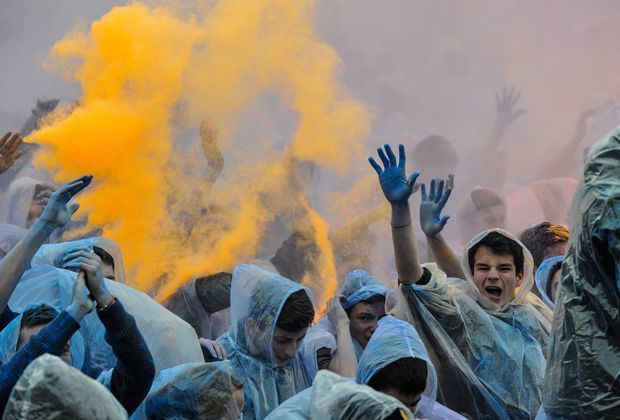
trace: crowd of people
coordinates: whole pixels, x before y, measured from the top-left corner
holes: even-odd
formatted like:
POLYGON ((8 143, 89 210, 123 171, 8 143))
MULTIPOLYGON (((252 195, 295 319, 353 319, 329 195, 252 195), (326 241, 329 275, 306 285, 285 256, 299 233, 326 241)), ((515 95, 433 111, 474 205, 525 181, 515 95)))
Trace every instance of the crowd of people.
MULTIPOLYGON (((398 277, 396 287, 358 266, 344 274, 324 311, 314 305, 311 291, 302 284, 295 258, 310 248, 297 246, 280 249, 272 261, 248 261, 227 271, 193 278, 163 303, 129 286, 120 246, 96 232, 79 240, 63 241, 61 233, 86 223, 75 219, 80 192, 89 187, 94 177, 86 175, 57 187, 23 174, 36 147, 23 142, 19 133, 7 133, 0 141, 1 212, 0 239, 0 406, 5 418, 262 419, 443 419, 610 418, 620 416, 620 129, 616 129, 592 146, 570 210, 570 227, 541 220, 517 233, 506 230, 505 216, 510 203, 490 188, 478 187, 468 192, 455 218, 467 245, 453 244, 444 231, 451 217, 444 212, 454 189, 451 163, 445 169, 423 157, 423 149, 444 148, 446 140, 437 136, 426 139, 414 152, 414 169, 426 170, 439 177, 420 184, 420 172, 407 173, 407 150, 401 144, 396 152, 387 143, 369 160, 389 207, 394 261, 398 277), (410 197, 419 193, 420 207, 412 210, 410 197)), ((540 201, 559 197, 540 186, 540 201)), ((218 175, 223 165, 221 153, 210 151, 216 158, 218 175)), ((500 101, 515 101, 506 92, 500 101)))

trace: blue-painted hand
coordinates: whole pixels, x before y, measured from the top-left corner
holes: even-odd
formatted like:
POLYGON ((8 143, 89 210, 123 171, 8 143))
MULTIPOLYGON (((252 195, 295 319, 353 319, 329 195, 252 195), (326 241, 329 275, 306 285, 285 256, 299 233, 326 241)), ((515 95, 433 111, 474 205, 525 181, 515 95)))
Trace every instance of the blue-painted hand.
POLYGON ((430 186, 430 193, 427 197, 426 186, 422 183, 421 190, 420 219, 421 228, 426 236, 433 237, 439 234, 443 229, 450 217, 449 215, 440 215, 450 196, 452 188, 444 188, 444 180, 432 179, 430 186))
POLYGON ((385 151, 381 148, 376 149, 383 164, 383 169, 371 156, 369 159, 370 164, 377 172, 382 190, 387 200, 393 204, 399 204, 406 203, 416 187, 416 181, 420 174, 416 172, 407 178, 405 169, 406 163, 406 157, 403 144, 399 145, 399 159, 397 164, 396 158, 390 146, 386 144, 384 147, 385 151))

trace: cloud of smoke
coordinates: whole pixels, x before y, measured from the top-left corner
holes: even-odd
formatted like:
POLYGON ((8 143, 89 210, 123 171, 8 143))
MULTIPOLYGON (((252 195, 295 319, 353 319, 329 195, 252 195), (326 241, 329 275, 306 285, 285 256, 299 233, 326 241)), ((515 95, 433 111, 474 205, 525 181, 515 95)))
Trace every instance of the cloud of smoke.
MULTIPOLYGON (((198 4, 207 14, 200 16, 164 6, 151 7, 139 2, 115 8, 84 30, 76 29, 53 46, 52 60, 65 76, 80 83, 83 93, 78 103, 32 137, 45 147, 36 159, 60 181, 85 173, 93 173, 97 183, 79 199, 91 225, 102 228, 105 235, 118 242, 123 250, 130 284, 164 299, 192 276, 231 269, 238 263, 254 259, 261 251, 261 238, 268 224, 283 216, 310 226, 319 251, 320 274, 303 280, 317 290, 335 291, 336 271, 326 223, 305 196, 305 189, 291 184, 299 161, 338 171, 347 169, 346 161, 359 161, 364 139, 369 132, 370 117, 364 105, 354 99, 338 81, 339 59, 333 49, 314 34, 314 1, 240 0, 221 0, 213 6, 198 4), (236 137, 250 109, 263 103, 266 94, 275 96, 282 107, 294 112, 298 123, 283 148, 268 139, 256 137, 241 145, 236 137), (194 150, 175 152, 184 133, 201 122, 211 127, 226 159, 225 171, 216 183, 199 168, 205 160, 194 150)), ((203 139, 203 149, 209 159, 208 140, 203 139)))

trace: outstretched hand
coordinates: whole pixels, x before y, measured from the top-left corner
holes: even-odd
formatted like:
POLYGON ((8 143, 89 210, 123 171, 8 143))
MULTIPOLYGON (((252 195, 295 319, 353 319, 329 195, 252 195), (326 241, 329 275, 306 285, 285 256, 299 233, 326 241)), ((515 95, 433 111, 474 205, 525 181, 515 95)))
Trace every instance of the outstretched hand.
POLYGON ((411 195, 417 188, 416 181, 420 174, 416 172, 407 178, 405 169, 406 163, 406 156, 404 147, 401 143, 399 146, 399 159, 397 164, 396 158, 390 146, 386 144, 384 147, 385 151, 381 148, 376 149, 383 164, 383 169, 371 156, 368 161, 378 174, 381 187, 386 198, 391 204, 399 204, 406 203, 411 195))
POLYGON ((6 172, 18 158, 22 156, 22 152, 17 150, 23 141, 19 132, 12 133, 7 131, 0 140, 0 174, 6 172))
POLYGON ((421 189, 420 220, 421 228, 427 237, 435 237, 442 231, 450 217, 449 215, 440 215, 450 196, 452 189, 448 187, 444 189, 444 180, 431 179, 429 195, 427 197, 426 186, 422 184, 421 189))
POLYGON ((90 175, 86 175, 63 185, 52 194, 41 216, 42 220, 57 227, 61 227, 70 221, 71 217, 79 209, 79 204, 75 203, 68 205, 69 201, 92 182, 93 177, 90 175))
POLYGON ((517 104, 521 95, 515 88, 508 89, 504 86, 501 97, 499 94, 495 94, 496 106, 496 127, 500 130, 504 130, 521 115, 527 112, 525 109, 517 109, 517 104))
POLYGON ((327 315, 330 322, 336 327, 341 325, 345 325, 348 327, 349 323, 349 319, 347 314, 343 307, 341 302, 344 296, 340 295, 335 295, 328 301, 327 306, 327 315))

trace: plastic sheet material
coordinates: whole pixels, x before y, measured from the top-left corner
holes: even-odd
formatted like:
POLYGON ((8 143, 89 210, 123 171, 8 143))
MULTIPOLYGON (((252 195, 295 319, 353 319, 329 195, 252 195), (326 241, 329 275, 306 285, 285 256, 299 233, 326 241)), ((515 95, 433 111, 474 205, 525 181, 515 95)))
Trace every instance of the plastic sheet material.
POLYGON ((544 406, 548 418, 618 418, 620 408, 620 278, 620 126, 593 145, 588 156, 583 179, 576 193, 571 212, 570 237, 562 269, 562 277, 555 309, 544 394, 544 406))
POLYGON ((355 420, 382 420, 396 411, 400 413, 403 419, 414 419, 413 413, 394 397, 376 391, 365 385, 361 385, 341 377, 336 374, 326 370, 322 370, 317 375, 313 384, 310 402, 310 419, 315 420, 338 420, 342 419, 355 420))
POLYGON ((105 387, 69 366, 58 357, 50 355, 42 355, 28 366, 14 388, 3 415, 3 420, 40 419, 115 420, 127 419, 127 413, 123 407, 105 387))
POLYGON ((493 230, 515 241, 522 247, 524 254, 524 276, 521 287, 517 288, 515 298, 499 309, 482 297, 473 282, 466 251, 461 265, 467 279, 450 279, 434 264, 423 265, 431 272, 431 280, 425 285, 403 285, 387 298, 386 307, 390 313, 413 324, 424 342, 439 377, 438 401, 463 415, 473 418, 534 418, 539 409, 542 399, 542 390, 546 361, 544 357, 548 343, 552 312, 538 298, 528 293, 533 284, 532 259, 530 252, 511 234, 500 229, 491 229, 478 234, 467 246, 467 251, 493 230))
POLYGON ((273 411, 267 416, 265 420, 306 420, 310 418, 310 401, 313 388, 311 387, 305 389, 282 403, 273 411))
MULTIPOLYGON (((326 315, 322 319, 309 329, 304 340, 301 351, 306 369, 310 379, 312 381, 318 371, 318 367, 316 353, 320 348, 328 348, 333 356, 337 348, 336 333, 335 328, 326 315)), ((346 310, 363 300, 367 300, 374 296, 379 295, 385 296, 390 291, 364 270, 354 270, 346 275, 342 282, 340 293, 347 298, 343 305, 346 310)), ((364 349, 357 341, 353 339, 353 343, 357 358, 359 359, 364 349)))
POLYGON ((192 363, 176 366, 162 371, 155 380, 150 391, 137 415, 132 416, 132 418, 160 419, 196 419, 215 420, 224 419, 228 420, 239 419, 241 415, 235 396, 236 391, 240 384, 231 374, 231 368, 229 362, 218 362, 214 363, 192 363))
MULTIPOLYGON (((20 314, 9 323, 0 333, 0 352, 2 364, 7 363, 17 352, 17 346, 20 334, 22 315, 20 314)), ((76 331, 69 341, 70 345, 71 363, 72 366, 79 370, 83 370, 85 359, 85 347, 84 340, 80 332, 81 331, 76 331)), ((59 313, 62 311, 62 308, 56 307, 59 313)))
POLYGON ((231 291, 231 331, 218 339, 227 351, 233 370, 233 374, 243 382, 245 401, 243 412, 244 420, 256 418, 263 419, 281 403, 310 385, 301 357, 299 353, 284 367, 278 367, 274 357, 271 343, 276 323, 283 305, 291 294, 302 289, 309 294, 308 290, 297 283, 253 265, 240 265, 234 270, 231 291))
MULTIPOLYGON (((205 361, 196 334, 191 326, 167 310, 147 295, 120 283, 109 280, 105 280, 109 290, 123 305, 127 312, 135 318, 138 327, 146 342, 153 357, 157 371, 184 363, 205 361)), ((9 305, 13 311, 22 313, 30 304, 46 303, 57 308, 66 308, 71 302, 73 285, 75 281, 76 273, 47 265, 35 266, 23 275, 9 301, 9 305)), ((88 374, 96 377, 102 371, 114 368, 116 359, 111 348, 105 340, 105 329, 95 312, 89 314, 82 320, 80 331, 85 341, 89 356, 89 366, 86 366, 88 374)))
POLYGON ((556 257, 551 257, 544 260, 543 261, 537 270, 535 274, 535 278, 536 286, 541 296, 542 300, 552 311, 555 305, 551 298, 547 293, 547 289, 548 285, 552 280, 551 276, 551 272, 554 266, 558 263, 562 263, 564 256, 558 256, 556 257))
POLYGON ((33 265, 51 265, 61 269, 63 265, 62 259, 68 252, 77 247, 85 247, 91 249, 98 246, 111 255, 114 261, 114 269, 115 281, 122 283, 126 283, 125 270, 121 250, 117 243, 107 238, 97 237, 79 240, 43 245, 34 256, 31 263, 33 265))
POLYGON ((356 380, 359 384, 368 384, 374 375, 388 365, 400 359, 407 358, 416 358, 425 361, 427 365, 427 383, 422 395, 423 396, 414 413, 417 417, 428 418, 432 412, 437 390, 437 373, 420 337, 411 324, 397 319, 391 316, 384 316, 379 322, 376 330, 370 340, 359 361, 356 380))
POLYGON ((10 224, 25 228, 29 212, 32 206, 37 185, 50 185, 41 181, 28 177, 22 177, 13 181, 5 195, 3 202, 0 206, 0 221, 10 224))
POLYGON ((27 230, 22 228, 18 226, 7 224, 0 224, 0 258, 4 257, 26 234, 27 230))

